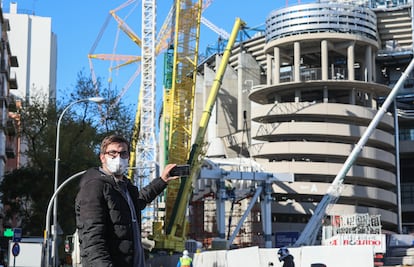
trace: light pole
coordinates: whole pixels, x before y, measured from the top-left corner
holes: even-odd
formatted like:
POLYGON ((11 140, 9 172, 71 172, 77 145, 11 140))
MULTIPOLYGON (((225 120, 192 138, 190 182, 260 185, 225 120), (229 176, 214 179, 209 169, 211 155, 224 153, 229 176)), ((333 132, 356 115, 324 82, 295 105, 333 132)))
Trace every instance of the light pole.
POLYGON ((49 267, 51 263, 50 260, 50 256, 49 252, 50 248, 49 240, 50 230, 50 217, 51 209, 53 202, 57 197, 58 193, 71 181, 79 176, 83 175, 86 171, 87 170, 85 170, 75 174, 68 178, 59 186, 50 199, 47 207, 46 218, 45 228, 44 233, 44 244, 43 242, 45 256, 43 260, 44 264, 43 267, 49 267))
MULTIPOLYGON (((81 102, 90 102, 101 103, 105 101, 105 99, 101 97, 92 97, 88 98, 77 100, 69 104, 62 112, 59 117, 57 125, 56 139, 55 160, 54 186, 54 192, 55 194, 58 187, 58 178, 59 158, 59 149, 60 129, 60 125, 64 114, 68 110, 74 105, 81 102)), ((53 266, 57 266, 57 199, 55 197, 53 207, 53 222, 52 237, 53 235, 52 244, 52 254, 53 266)))

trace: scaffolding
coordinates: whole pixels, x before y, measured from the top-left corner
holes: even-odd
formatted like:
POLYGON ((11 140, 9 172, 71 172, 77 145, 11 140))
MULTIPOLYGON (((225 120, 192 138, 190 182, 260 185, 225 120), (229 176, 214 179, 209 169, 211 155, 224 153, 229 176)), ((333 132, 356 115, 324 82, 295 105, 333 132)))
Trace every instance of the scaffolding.
MULTIPOLYGON (((205 248, 211 249, 214 246, 213 241, 219 236, 219 232, 217 222, 217 217, 216 198, 213 193, 201 200, 194 201, 190 203, 190 212, 189 216, 190 220, 189 238, 200 240, 205 248)), ((239 248, 255 246, 264 246, 263 230, 262 225, 260 209, 260 205, 256 204, 245 220, 232 245, 232 247, 237 247, 239 248)), ((227 201, 225 211, 225 220, 227 224, 226 231, 226 235, 222 238, 229 240, 231 234, 236 228, 238 223, 241 219, 251 198, 246 198, 236 202, 232 209, 231 204, 227 201)))

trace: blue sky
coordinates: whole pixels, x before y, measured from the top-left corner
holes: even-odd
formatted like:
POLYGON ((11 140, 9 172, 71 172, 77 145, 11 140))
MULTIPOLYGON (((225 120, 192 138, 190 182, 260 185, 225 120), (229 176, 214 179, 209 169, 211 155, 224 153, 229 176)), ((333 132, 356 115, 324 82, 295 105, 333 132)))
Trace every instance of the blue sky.
MULTIPOLYGON (((104 28, 104 24, 110 12, 128 1, 122 0, 101 1, 81 0, 66 0, 50 1, 32 0, 16 1, 18 6, 18 12, 24 10, 32 14, 52 18, 52 29, 58 39, 58 54, 57 89, 58 98, 62 98, 62 92, 72 89, 76 83, 76 78, 79 71, 90 74, 88 56, 94 43, 97 43, 97 48, 92 52, 109 54, 113 51, 117 54, 140 55, 140 48, 131 41, 126 35, 121 32, 117 40, 116 35, 117 24, 114 19, 109 20, 108 26, 104 28), (97 42, 100 31, 104 32, 102 38, 97 42)), ((271 11, 285 7, 287 0, 216 0, 211 2, 210 6, 204 11, 203 16, 214 24, 230 33, 236 17, 241 18, 250 27, 264 26, 265 19, 271 11)), ((137 65, 132 65, 113 72, 109 72, 111 61, 93 60, 94 72, 106 82, 108 78, 112 78, 111 88, 116 88, 119 92, 123 91, 129 79, 137 69, 137 65)), ((136 1, 115 14, 124 19, 129 27, 139 36, 141 36, 140 28, 141 18, 141 1, 136 1)), ((200 52, 204 52, 207 45, 216 43, 218 35, 202 24, 200 40, 200 52)), ((164 21, 174 1, 157 1, 157 11, 156 22, 158 31, 164 21)), ((136 105, 138 99, 139 77, 128 87, 121 99, 128 104, 136 105)), ((162 91, 162 57, 158 57, 156 66, 157 92, 162 91)), ((3 1, 3 12, 9 12, 9 1, 3 1)), ((287 3, 292 6, 301 2, 292 0, 287 3)), ((158 96, 157 102, 161 101, 158 96)), ((312 2, 303 0, 302 2, 312 2)))

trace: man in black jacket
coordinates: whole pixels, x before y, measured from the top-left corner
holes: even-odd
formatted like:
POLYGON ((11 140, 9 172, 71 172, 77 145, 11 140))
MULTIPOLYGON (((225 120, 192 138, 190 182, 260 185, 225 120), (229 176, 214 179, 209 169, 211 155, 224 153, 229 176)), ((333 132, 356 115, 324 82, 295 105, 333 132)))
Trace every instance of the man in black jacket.
POLYGON ((279 260, 279 261, 283 261, 283 266, 281 267, 295 267, 294 258, 290 253, 288 249, 285 247, 283 247, 278 250, 279 260))
POLYGON ((178 178, 178 176, 170 177, 169 173, 176 165, 170 164, 166 166, 160 178, 156 178, 139 191, 124 174, 128 166, 129 154, 129 142, 121 136, 112 135, 105 138, 102 142, 100 150, 100 159, 103 166, 89 169, 83 176, 80 183, 80 188, 76 198, 75 208, 77 228, 79 233, 82 267, 145 267, 143 248, 141 244, 141 211, 165 189, 169 181, 178 178))

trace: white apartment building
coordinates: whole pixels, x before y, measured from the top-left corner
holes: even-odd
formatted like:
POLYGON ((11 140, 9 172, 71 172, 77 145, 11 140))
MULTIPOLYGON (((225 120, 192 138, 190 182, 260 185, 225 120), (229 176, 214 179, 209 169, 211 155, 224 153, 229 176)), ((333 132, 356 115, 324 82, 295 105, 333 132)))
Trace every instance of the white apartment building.
POLYGON ((19 60, 19 67, 15 69, 19 86, 18 90, 12 93, 17 97, 26 101, 34 97, 39 96, 43 97, 47 100, 52 101, 56 101, 57 53, 57 37, 52 31, 52 21, 50 17, 42 17, 18 12, 17 3, 10 2, 10 13, 5 13, 4 17, 9 20, 10 27, 9 38, 10 45, 13 55, 16 55, 19 60))

